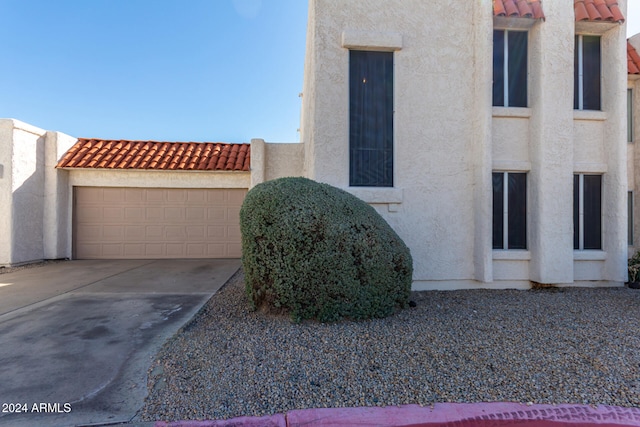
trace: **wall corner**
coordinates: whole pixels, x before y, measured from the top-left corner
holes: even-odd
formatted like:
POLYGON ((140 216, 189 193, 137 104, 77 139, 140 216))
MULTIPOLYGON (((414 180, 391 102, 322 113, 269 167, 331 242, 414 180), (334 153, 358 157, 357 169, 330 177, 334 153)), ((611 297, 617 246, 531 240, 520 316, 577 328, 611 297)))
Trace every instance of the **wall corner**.
POLYGON ((250 167, 251 171, 251 179, 250 188, 265 181, 265 141, 262 139, 251 139, 251 163, 250 167))

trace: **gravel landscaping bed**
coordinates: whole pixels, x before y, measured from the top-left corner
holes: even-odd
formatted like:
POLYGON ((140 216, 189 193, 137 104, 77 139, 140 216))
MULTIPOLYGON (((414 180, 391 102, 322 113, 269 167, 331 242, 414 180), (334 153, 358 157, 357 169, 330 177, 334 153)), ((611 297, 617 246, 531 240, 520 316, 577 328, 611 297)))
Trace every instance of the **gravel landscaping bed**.
POLYGON ((249 311, 244 292, 243 276, 240 270, 205 306, 194 319, 163 347, 149 373, 149 394, 140 415, 143 420, 220 419, 244 415, 255 416, 313 407, 381 406, 405 404, 429 405, 438 402, 472 402, 511 401, 515 402, 600 404, 640 407, 640 291, 626 288, 555 288, 538 290, 414 292, 411 297, 418 305, 388 318, 370 321, 323 324, 316 322, 291 323, 288 317, 249 311))

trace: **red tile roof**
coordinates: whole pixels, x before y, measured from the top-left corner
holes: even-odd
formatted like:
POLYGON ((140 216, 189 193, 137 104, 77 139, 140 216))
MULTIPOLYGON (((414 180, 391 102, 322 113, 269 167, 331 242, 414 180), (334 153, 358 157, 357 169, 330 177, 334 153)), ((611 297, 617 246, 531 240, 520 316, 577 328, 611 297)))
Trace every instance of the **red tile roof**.
POLYGON ((250 171, 250 144, 244 144, 139 141, 83 139, 79 139, 74 146, 70 148, 55 167, 62 168, 134 169, 221 171, 250 171))
POLYGON ((635 48, 627 41, 627 50, 628 70, 628 74, 640 74, 640 56, 637 52, 635 48))
POLYGON ((585 21, 605 21, 622 23, 626 20, 618 6, 618 0, 574 0, 574 4, 575 18, 576 22, 585 21))
POLYGON ((494 16, 515 17, 539 19, 545 19, 540 0, 493 0, 494 16))

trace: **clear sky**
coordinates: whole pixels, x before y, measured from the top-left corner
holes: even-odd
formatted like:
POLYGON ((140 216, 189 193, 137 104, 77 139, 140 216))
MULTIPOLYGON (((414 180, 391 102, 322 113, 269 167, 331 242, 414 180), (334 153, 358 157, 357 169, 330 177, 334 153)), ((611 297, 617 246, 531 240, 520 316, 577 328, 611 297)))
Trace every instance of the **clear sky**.
POLYGON ((177 141, 206 141, 247 142, 253 137, 275 142, 294 142, 300 140, 298 135, 304 62, 307 10, 307 0, 0 0, 0 117, 17 119, 47 130, 57 130, 75 137, 177 141))
MULTIPOLYGON (((172 141, 203 141, 248 142, 252 137, 274 142, 294 142, 299 140, 299 126, 306 29, 307 0, 0 0, 0 117, 15 118, 44 129, 61 131, 75 137, 172 141)), ((640 0, 628 0, 627 36, 640 33, 640 0)))

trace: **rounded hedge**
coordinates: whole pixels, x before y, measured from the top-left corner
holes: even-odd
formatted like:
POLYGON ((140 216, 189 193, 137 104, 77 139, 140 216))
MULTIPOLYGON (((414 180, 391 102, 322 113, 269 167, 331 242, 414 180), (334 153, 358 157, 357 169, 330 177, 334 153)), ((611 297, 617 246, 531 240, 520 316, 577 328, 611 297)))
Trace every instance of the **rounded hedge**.
POLYGON ((264 307, 290 313, 294 321, 312 318, 325 322, 343 318, 360 319, 386 317, 409 302, 413 267, 409 249, 395 232, 373 208, 354 196, 340 189, 304 178, 282 178, 257 185, 248 192, 240 212, 240 224, 242 235, 242 258, 247 295, 253 308, 264 307))

